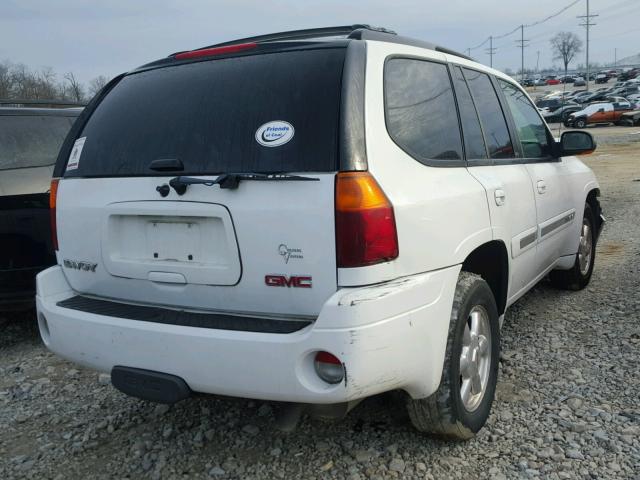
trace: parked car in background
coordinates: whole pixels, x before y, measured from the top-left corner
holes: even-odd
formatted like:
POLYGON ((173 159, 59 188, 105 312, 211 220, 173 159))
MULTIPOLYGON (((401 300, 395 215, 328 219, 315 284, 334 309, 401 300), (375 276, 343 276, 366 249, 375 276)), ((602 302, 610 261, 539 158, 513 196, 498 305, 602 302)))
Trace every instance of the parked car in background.
POLYGON ((535 79, 533 83, 534 86, 545 86, 546 84, 546 80, 541 78, 537 78, 539 79, 535 79))
POLYGON ((632 107, 630 103, 626 101, 610 102, 592 104, 583 109, 571 114, 564 123, 568 127, 584 128, 588 125, 593 124, 605 124, 612 123, 617 124, 624 112, 632 111, 632 107))
POLYGON ((598 73, 595 78, 595 83, 598 84, 607 83, 609 79, 609 76, 606 74, 602 73, 598 73))
POLYGON ((535 104, 539 109, 545 109, 548 111, 553 111, 562 106, 565 102, 558 98, 552 98, 548 99, 544 98, 543 99, 536 101, 535 104))
POLYGON ((581 105, 574 103, 569 103, 556 109, 552 111, 545 111, 541 113, 543 117, 547 123, 563 123, 568 118, 571 113, 579 111, 583 108, 581 105))
MULTIPOLYGON (((81 110, 65 108, 0 108, 0 309, 28 307, 34 303, 36 274, 48 266, 55 264, 55 256, 50 227, 51 221, 49 210, 49 190, 55 161, 64 139, 81 110)), ((3 102, 17 103, 12 100, 3 102)))
POLYGON ((598 181, 592 171, 574 155, 593 152, 596 143, 588 132, 564 132, 557 142, 525 92, 511 77, 436 45, 359 25, 265 35, 173 54, 114 79, 67 138, 56 163, 53 185, 59 264, 38 274, 37 304, 40 334, 47 348, 67 359, 110 374, 113 385, 128 395, 171 404, 196 392, 283 402, 322 416, 340 417, 365 397, 393 390, 405 391, 408 416, 418 430, 456 439, 471 439, 489 417, 498 375, 501 322, 506 309, 548 275, 559 289, 580 290, 591 281, 601 218, 598 181))
POLYGON ((582 77, 576 77, 573 83, 575 87, 584 86, 586 86, 586 82, 584 78, 582 77))
POLYGON ((628 80, 637 78, 640 74, 640 68, 631 68, 621 73, 618 78, 621 80, 628 80))
POLYGON ((547 79, 546 84, 547 85, 557 85, 561 83, 561 82, 559 79, 555 78, 554 78, 547 79))
POLYGON ((619 125, 632 126, 636 126, 640 125, 640 110, 634 110, 636 111, 627 112, 623 113, 619 121, 619 125))
POLYGON ((574 83, 575 81, 575 77, 570 75, 566 75, 568 76, 564 76, 559 79, 561 83, 566 83, 564 84, 570 83, 574 83))
POLYGON ((572 101, 576 102, 577 103, 582 103, 594 93, 592 92, 586 91, 582 91, 572 96, 572 101))

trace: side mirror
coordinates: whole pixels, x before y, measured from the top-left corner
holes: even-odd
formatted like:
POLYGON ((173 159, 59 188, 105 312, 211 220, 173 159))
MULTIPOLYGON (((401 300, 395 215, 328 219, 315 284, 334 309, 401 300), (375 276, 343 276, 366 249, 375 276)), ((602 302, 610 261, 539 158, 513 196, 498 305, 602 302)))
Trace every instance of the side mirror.
POLYGON ((562 133, 559 144, 560 148, 560 156, 567 156, 587 154, 592 153, 597 147, 595 140, 590 133, 582 131, 569 131, 562 133))

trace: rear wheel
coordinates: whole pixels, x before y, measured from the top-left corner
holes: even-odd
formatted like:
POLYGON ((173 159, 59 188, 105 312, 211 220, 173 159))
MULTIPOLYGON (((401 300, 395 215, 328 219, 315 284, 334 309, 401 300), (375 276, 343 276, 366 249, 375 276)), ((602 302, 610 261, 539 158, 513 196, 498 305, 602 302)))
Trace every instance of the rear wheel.
POLYGON ((590 281, 594 266, 596 247, 595 219, 591 205, 586 202, 584 212, 583 219, 575 262, 573 266, 570 270, 555 270, 550 273, 550 278, 551 282, 555 287, 568 290, 580 290, 586 287, 590 281))
POLYGON ((439 389, 431 396, 424 399, 408 399, 407 409, 412 423, 418 430, 452 439, 462 440, 471 438, 480 430, 487 420, 494 397, 498 371, 498 363, 500 347, 500 335, 496 303, 489 285, 478 275, 467 272, 461 272, 457 283, 452 310, 443 370, 439 389))

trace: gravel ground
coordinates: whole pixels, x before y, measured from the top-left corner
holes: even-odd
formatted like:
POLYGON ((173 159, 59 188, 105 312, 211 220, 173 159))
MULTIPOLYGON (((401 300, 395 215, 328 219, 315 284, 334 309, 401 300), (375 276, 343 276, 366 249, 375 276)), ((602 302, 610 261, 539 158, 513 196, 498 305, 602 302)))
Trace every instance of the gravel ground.
POLYGON ((262 402, 220 398, 195 398, 169 408, 128 398, 110 386, 108 377, 75 366, 53 355, 42 346, 31 316, 5 315, 0 324, 0 478, 244 478, 318 479, 435 478, 640 478, 640 322, 640 222, 640 144, 606 144, 588 160, 602 181, 602 201, 608 222, 599 246, 595 272, 590 287, 574 294, 555 290, 544 281, 509 310, 503 330, 503 354, 497 397, 488 424, 475 439, 465 443, 449 443, 417 434, 410 426, 396 397, 384 396, 365 401, 340 422, 327 423, 305 419, 294 433, 285 434, 275 430, 272 406, 262 402))

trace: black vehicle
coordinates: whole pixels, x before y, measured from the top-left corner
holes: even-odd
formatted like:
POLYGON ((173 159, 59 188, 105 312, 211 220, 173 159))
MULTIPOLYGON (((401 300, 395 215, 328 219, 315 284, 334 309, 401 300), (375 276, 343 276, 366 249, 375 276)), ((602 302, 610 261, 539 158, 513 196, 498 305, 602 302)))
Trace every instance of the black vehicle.
POLYGON ((543 117, 547 123, 558 123, 566 121, 570 114, 580 110, 583 108, 582 106, 574 103, 570 104, 567 104, 551 112, 547 113, 543 113, 543 117))
POLYGON ((557 98, 552 99, 542 99, 535 102, 536 106, 541 109, 546 107, 550 111, 554 111, 562 106, 567 103, 561 99, 557 98))
POLYGON ((81 113, 81 108, 14 108, 0 107, 0 246, 0 309, 11 309, 31 306, 34 299, 36 273, 55 263, 55 258, 50 230, 49 191, 53 168, 60 148, 75 119, 81 113))

